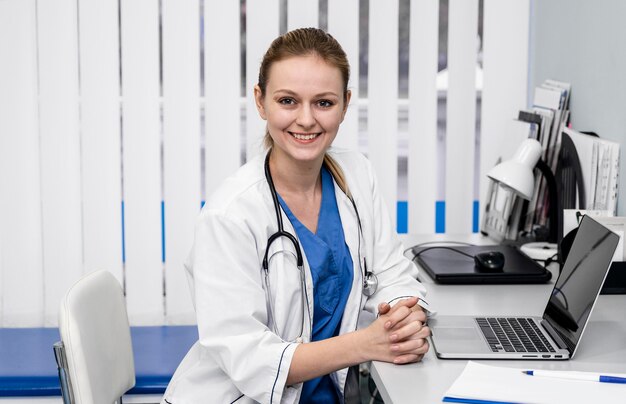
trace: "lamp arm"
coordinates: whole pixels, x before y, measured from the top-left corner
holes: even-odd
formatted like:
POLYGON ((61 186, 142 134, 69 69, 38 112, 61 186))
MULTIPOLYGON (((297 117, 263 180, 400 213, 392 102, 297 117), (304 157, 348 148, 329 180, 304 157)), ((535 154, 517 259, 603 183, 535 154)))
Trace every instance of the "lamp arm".
POLYGON ((559 229, 560 225, 559 214, 559 199, 557 193, 556 179, 549 166, 540 158, 535 166, 542 174, 546 180, 549 199, 548 198, 549 208, 548 212, 549 220, 549 231, 548 242, 553 243, 558 243, 559 238, 559 233, 563 229, 559 229))

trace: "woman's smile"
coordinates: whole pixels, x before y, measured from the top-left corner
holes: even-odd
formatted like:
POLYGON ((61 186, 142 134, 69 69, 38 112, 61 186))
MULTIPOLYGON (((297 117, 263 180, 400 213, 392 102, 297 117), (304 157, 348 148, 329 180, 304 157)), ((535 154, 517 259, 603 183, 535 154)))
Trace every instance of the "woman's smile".
POLYGON ((320 137, 321 133, 303 133, 289 132, 291 131, 287 132, 292 135, 296 140, 305 142, 309 142, 315 140, 319 135, 320 137))

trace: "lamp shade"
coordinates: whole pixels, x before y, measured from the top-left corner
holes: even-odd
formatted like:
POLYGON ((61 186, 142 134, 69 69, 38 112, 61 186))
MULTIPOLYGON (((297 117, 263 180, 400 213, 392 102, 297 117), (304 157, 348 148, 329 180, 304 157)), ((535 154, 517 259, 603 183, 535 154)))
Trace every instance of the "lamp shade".
POLYGON ((516 151, 512 159, 502 162, 489 171, 487 176, 493 180, 509 188, 524 199, 530 200, 534 192, 534 177, 533 170, 539 159, 542 151, 541 145, 536 139, 525 139, 516 151))

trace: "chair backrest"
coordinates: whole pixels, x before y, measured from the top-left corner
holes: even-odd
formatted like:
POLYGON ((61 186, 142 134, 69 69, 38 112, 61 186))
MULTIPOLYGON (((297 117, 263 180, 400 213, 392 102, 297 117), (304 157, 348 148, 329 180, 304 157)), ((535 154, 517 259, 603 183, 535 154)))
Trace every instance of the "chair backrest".
POLYGON ((114 276, 109 271, 101 270, 85 275, 69 289, 61 303, 59 317, 59 330, 64 347, 73 399, 76 404, 112 404, 135 384, 135 372, 130 330, 123 291, 114 276))

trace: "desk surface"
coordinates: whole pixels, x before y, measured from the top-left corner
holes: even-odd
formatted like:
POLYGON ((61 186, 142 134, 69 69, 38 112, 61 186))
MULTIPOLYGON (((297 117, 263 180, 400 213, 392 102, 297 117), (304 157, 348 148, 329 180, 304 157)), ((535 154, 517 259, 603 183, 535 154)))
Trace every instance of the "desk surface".
MULTIPOLYGON (((601 295, 595 307, 574 359, 566 361, 478 361, 486 364, 519 368, 536 368, 566 370, 599 371, 626 373, 626 319, 623 313, 626 308, 626 295, 601 295)), ((442 285, 436 284, 421 270, 419 279, 427 286, 429 303, 434 306, 439 314, 470 315, 480 314, 501 315, 531 315, 541 316, 553 286, 554 277, 552 283, 537 285, 442 285)), ((372 362, 371 373, 386 404, 420 403, 440 403, 443 395, 461 373, 467 362, 466 360, 439 360, 431 349, 420 363, 400 366, 381 362, 372 362)), ((462 236, 439 235, 436 239, 470 242, 477 244, 490 244, 489 240, 476 235, 462 236)), ((402 236, 406 248, 425 241, 432 241, 434 237, 402 236)))

